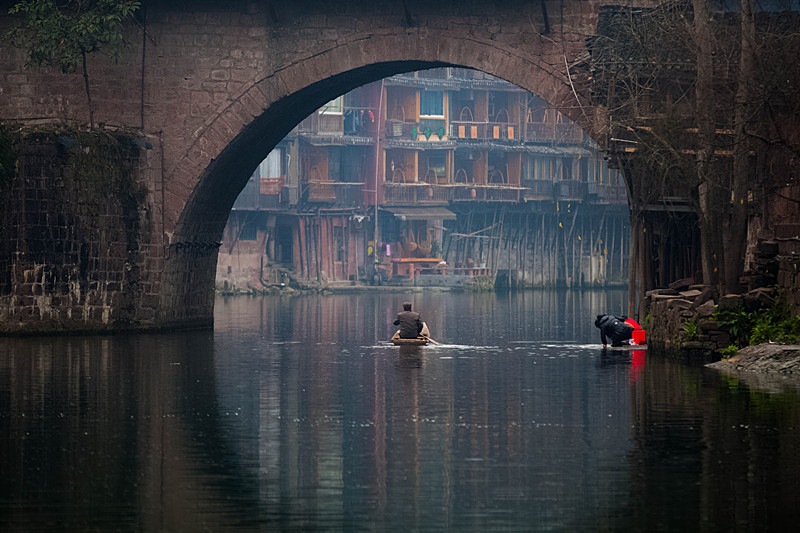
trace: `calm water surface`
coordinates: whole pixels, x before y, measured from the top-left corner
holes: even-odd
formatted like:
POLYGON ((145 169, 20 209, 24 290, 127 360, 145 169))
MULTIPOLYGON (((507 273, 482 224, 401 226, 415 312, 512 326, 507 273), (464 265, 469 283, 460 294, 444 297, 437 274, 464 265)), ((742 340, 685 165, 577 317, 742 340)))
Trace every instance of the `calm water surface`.
POLYGON ((526 292, 508 295, 429 292, 413 294, 390 293, 218 299, 215 331, 136 336, 0 339, 0 531, 771 531, 796 530, 800 514, 800 404, 798 380, 747 380, 642 351, 601 351, 593 319, 597 313, 624 309, 625 292, 526 292), (407 349, 390 345, 391 321, 405 299, 413 301, 441 345, 407 349))

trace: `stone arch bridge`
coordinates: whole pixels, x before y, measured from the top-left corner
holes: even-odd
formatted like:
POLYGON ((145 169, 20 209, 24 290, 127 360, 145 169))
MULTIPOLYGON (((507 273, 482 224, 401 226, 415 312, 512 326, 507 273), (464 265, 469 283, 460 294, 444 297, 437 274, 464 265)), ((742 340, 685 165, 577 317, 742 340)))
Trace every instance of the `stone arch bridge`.
MULTIPOLYGON (((116 64, 99 55, 89 59, 89 79, 94 105, 94 120, 107 130, 133 131, 139 140, 132 152, 133 183, 106 177, 101 186, 74 170, 85 155, 96 154, 102 166, 102 149, 83 146, 79 133, 59 133, 58 125, 87 123, 89 114, 82 75, 64 75, 53 68, 24 69, 25 53, 4 40, 0 49, 0 120, 40 130, 42 135, 28 135, 19 152, 15 185, 4 201, 4 231, 0 252, 0 326, 4 331, 138 329, 209 326, 212 321, 216 248, 233 202, 247 181, 251 169, 304 117, 337 95, 364 84, 396 73, 441 66, 459 66, 482 70, 531 91, 596 135, 599 113, 579 99, 569 66, 586 53, 585 38, 595 30, 600 1, 594 0, 543 0, 539 2, 466 0, 435 3, 416 0, 300 0, 296 2, 253 1, 143 2, 136 23, 126 29, 127 46, 116 64)), ((0 15, 0 30, 4 35, 16 21, 8 15, 0 15)), ((3 1, 3 14, 11 3, 3 1)))

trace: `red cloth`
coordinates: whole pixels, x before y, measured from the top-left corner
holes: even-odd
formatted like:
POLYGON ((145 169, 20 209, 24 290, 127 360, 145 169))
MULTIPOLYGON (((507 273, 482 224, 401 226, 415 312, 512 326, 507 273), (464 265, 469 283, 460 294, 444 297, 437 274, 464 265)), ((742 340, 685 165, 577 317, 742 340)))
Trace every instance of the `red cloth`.
POLYGON ((645 335, 644 331, 638 323, 632 318, 629 318, 624 322, 634 328, 634 333, 632 336, 632 340, 634 344, 645 344, 645 335), (642 333, 635 333, 639 331, 642 333))
POLYGON ((633 319, 631 318, 629 318, 624 322, 630 325, 636 330, 638 330, 642 329, 640 325, 633 319))

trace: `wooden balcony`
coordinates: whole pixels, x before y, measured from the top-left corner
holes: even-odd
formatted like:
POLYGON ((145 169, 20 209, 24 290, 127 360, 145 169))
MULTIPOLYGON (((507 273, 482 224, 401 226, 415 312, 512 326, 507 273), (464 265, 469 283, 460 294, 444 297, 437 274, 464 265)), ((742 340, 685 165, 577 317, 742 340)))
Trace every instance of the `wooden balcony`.
POLYGON ((499 202, 514 203, 522 201, 525 189, 521 187, 498 185, 457 184, 450 187, 452 192, 452 202, 467 202, 471 201, 486 202, 499 202))
POLYGON ((519 139, 519 128, 517 124, 502 122, 483 122, 461 121, 452 121, 450 127, 450 135, 453 139, 487 141, 492 140, 511 141, 519 139))
POLYGON ((580 201, 585 199, 586 195, 586 183, 580 182, 576 180, 564 180, 555 182, 554 183, 556 200, 567 201, 580 201))
POLYGON ((524 136, 526 142, 548 142, 571 143, 580 143, 583 139, 583 132, 577 125, 568 123, 550 123, 528 122, 525 126, 525 132, 524 136))
POLYGON ((446 205, 451 199, 450 187, 446 186, 435 185, 422 182, 415 183, 384 183, 384 205, 446 205))
POLYGON ((332 180, 320 180, 318 181, 309 181, 307 184, 307 200, 311 202, 333 202, 336 198, 334 183, 332 180))
POLYGON ((554 198, 554 191, 553 182, 549 180, 529 180, 524 182, 525 190, 524 196, 526 200, 533 200, 552 201, 554 198))
POLYGON ((611 185, 595 182, 591 182, 587 184, 587 193, 595 203, 612 205, 617 204, 627 204, 627 193, 623 184, 611 185))
POLYGON ((444 124, 445 120, 435 119, 424 119, 419 122, 408 122, 396 120, 387 120, 385 124, 385 129, 386 141, 390 142, 393 140, 418 141, 442 141, 447 140, 447 130, 444 124))
POLYGON ((335 196, 335 205, 345 207, 355 207, 361 205, 362 201, 362 197, 363 183, 335 182, 334 184, 335 196))
POLYGON ((390 120, 385 121, 385 134, 387 140, 396 139, 416 140, 413 131, 420 126, 417 122, 408 122, 397 120, 390 120))
POLYGON ((328 135, 361 136, 373 136, 377 130, 377 122, 374 118, 377 112, 377 108, 365 107, 345 107, 342 114, 328 114, 312 113, 298 125, 296 129, 297 133, 324 136, 328 135), (371 112, 373 119, 369 118, 371 112))
POLYGON ((260 194, 264 195, 271 194, 280 194, 282 188, 284 184, 284 176, 278 177, 260 177, 260 194))
POLYGON ((321 202, 330 203, 344 207, 353 207, 361 204, 363 183, 339 182, 328 180, 321 181, 309 181, 307 184, 307 201, 312 202, 321 202))

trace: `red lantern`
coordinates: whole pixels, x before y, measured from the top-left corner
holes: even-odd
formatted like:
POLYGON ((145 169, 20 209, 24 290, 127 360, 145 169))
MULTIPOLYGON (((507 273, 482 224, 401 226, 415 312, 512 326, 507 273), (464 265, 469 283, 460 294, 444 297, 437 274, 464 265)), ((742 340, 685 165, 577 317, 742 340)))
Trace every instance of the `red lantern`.
POLYGON ((475 199, 476 197, 476 191, 474 188, 470 190, 470 194, 471 198, 475 199))

